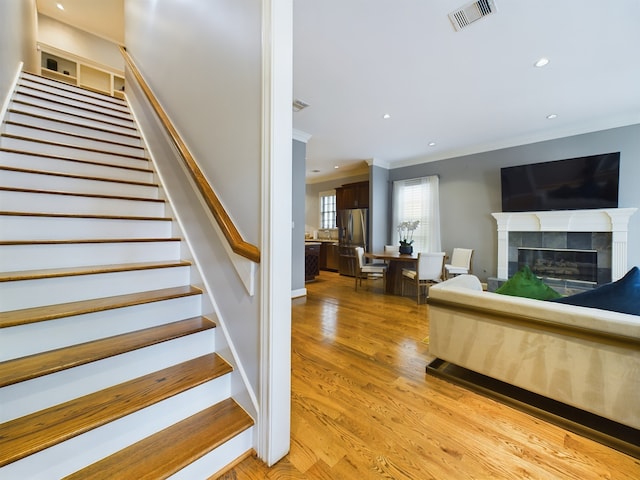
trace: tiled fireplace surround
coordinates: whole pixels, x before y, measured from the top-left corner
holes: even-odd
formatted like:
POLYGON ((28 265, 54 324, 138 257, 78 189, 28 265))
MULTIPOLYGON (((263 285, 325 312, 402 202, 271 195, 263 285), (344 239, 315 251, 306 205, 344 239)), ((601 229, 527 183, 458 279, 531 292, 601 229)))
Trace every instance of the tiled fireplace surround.
MULTIPOLYGON (((492 280, 498 280, 498 285, 517 272, 518 247, 597 250, 598 254, 598 285, 619 279, 627 272, 627 237, 629 217, 638 209, 634 208, 618 208, 616 209, 578 210, 539 212, 503 212, 491 214, 497 220, 498 238, 498 278, 489 280, 491 290, 492 280)), ((568 281, 561 284, 566 293, 592 287, 588 286, 576 287, 568 281)))

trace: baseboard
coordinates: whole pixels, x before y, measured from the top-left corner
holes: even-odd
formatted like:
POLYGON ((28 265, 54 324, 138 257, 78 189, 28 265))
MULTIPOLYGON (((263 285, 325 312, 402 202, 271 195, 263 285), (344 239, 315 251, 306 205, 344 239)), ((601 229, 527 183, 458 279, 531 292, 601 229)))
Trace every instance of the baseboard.
POLYGON ((302 297, 307 295, 307 290, 306 288, 302 288, 300 289, 292 290, 291 293, 291 298, 297 298, 302 297))
POLYGON ((548 422, 636 458, 640 459, 640 430, 613 421, 608 419, 528 391, 458 366, 437 358, 426 366, 426 373, 461 386, 505 404, 548 422))

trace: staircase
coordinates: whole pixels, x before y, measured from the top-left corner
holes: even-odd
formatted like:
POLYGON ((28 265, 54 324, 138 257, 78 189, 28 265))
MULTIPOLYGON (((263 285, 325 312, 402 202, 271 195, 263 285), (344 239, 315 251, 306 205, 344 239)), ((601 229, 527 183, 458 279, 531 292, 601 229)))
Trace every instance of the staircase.
POLYGON ((216 323, 202 314, 202 291, 190 285, 192 272, 175 223, 164 215, 169 209, 125 101, 34 75, 23 73, 3 122, 0 148, 0 479, 110 479, 209 478, 252 449, 253 420, 231 397, 231 366, 215 352, 216 323))

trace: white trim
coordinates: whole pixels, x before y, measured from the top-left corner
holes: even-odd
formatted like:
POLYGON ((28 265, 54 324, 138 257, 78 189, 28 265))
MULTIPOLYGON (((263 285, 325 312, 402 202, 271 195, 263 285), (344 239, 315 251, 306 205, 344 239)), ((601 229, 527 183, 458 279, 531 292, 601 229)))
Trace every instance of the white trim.
POLYGON ((295 140, 300 141, 304 143, 307 143, 310 139, 312 135, 302 131, 301 130, 293 129, 293 133, 292 138, 295 140))
POLYGON ((11 102, 21 76, 22 71, 24 64, 23 62, 19 62, 17 71, 15 75, 12 83, 8 90, 0 111, 0 120, 4 120, 5 115, 11 102))
POLYGON ((619 280, 627 271, 627 236, 629 219, 638 208, 618 208, 616 209, 597 209, 533 212, 507 212, 491 213, 497 222, 498 244, 498 259, 497 272, 498 278, 504 279, 508 278, 509 248, 509 232, 533 232, 544 231, 567 232, 612 232, 612 281, 619 280))
POLYGON ((293 70, 292 65, 293 37, 293 0, 265 0, 262 4, 262 73, 262 244, 260 294, 261 303, 260 320, 260 338, 259 419, 257 425, 257 455, 270 466, 274 464, 288 453, 290 447, 291 345, 291 285, 282 278, 291 279, 291 257, 292 193, 291 187, 292 175, 292 118, 291 99, 293 70))
POLYGON ((307 290, 306 288, 302 288, 300 289, 292 290, 291 293, 291 297, 292 299, 297 298, 299 298, 307 295, 307 290))

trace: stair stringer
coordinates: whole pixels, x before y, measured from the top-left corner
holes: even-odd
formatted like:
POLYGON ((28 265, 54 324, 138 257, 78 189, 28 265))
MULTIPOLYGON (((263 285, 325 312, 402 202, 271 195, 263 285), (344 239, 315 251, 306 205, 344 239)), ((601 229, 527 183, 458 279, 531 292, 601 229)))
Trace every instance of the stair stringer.
MULTIPOLYGON (((256 351, 259 316, 259 297, 254 293, 257 268, 255 263, 240 256, 233 252, 183 164, 175 147, 166 132, 145 101, 138 99, 144 97, 130 82, 126 97, 159 181, 161 187, 158 196, 166 199, 170 214, 177 229, 173 233, 185 241, 190 256, 184 259, 192 261, 193 285, 203 289, 203 310, 215 318, 220 331, 216 336, 216 351, 235 368, 231 374, 231 395, 255 420, 254 432, 259 431, 259 403, 257 395, 258 356, 256 351), (244 349, 232 339, 247 337, 248 331, 238 324, 245 323, 248 318, 255 322, 248 327, 256 334, 255 343, 246 342, 244 349), (234 318, 233 326, 226 318, 234 318), (216 238, 220 240, 212 243, 210 238, 216 238), (251 369, 255 380, 250 379, 251 369), (222 275, 219 268, 226 268, 222 275)), ((254 433, 252 444, 255 450, 257 440, 254 433)))

